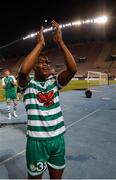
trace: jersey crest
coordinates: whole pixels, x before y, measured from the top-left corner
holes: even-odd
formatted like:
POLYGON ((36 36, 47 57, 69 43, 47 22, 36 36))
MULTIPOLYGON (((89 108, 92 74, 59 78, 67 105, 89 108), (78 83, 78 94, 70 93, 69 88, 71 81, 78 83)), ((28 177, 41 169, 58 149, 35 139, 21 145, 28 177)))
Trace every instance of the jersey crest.
POLYGON ((40 103, 44 103, 44 106, 47 107, 52 106, 50 105, 54 104, 54 94, 53 90, 47 93, 44 93, 44 94, 40 92, 37 94, 37 98, 40 103))

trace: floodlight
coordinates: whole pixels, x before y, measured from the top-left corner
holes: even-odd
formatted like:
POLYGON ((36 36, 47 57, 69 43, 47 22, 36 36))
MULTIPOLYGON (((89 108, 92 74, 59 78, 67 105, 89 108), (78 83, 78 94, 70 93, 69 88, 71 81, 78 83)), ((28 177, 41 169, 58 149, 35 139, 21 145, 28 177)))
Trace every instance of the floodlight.
POLYGON ((107 22, 108 18, 107 16, 102 16, 94 19, 94 23, 105 24, 107 22))
POLYGON ((80 20, 78 21, 71 22, 73 23, 71 24, 75 26, 78 25, 78 26, 82 24, 80 20))
POLYGON ((83 22, 86 24, 88 24, 92 22, 90 21, 92 20, 88 19, 83 22))
MULTIPOLYGON (((80 20, 72 22, 71 22, 64 24, 60 24, 59 26, 60 28, 64 28, 74 26, 80 26, 82 24, 96 23, 101 24, 105 24, 107 22, 108 18, 108 17, 104 15, 105 16, 101 16, 93 19, 87 19, 82 21, 80 20)), ((25 37, 23 37, 23 40, 34 37, 36 34, 37 36, 37 33, 33 33, 29 35, 28 35, 25 37)), ((51 27, 44 29, 43 32, 46 33, 46 32, 51 31, 55 28, 52 27, 51 27)), ((45 19, 45 22, 47 22, 47 19, 45 19)))
POLYGON ((47 28, 42 31, 44 32, 48 32, 53 30, 53 27, 49 27, 51 28, 47 28))

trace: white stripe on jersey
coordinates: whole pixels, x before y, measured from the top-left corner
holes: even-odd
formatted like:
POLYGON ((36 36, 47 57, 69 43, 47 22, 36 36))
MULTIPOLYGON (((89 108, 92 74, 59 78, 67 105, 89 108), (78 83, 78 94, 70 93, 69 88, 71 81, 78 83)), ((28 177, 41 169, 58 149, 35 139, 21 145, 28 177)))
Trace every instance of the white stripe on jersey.
POLYGON ((38 109, 40 110, 36 109, 28 109, 27 111, 28 115, 40 115, 45 116, 54 115, 60 112, 61 112, 61 108, 59 105, 59 107, 48 110, 44 110, 38 109))
POLYGON ((65 132, 65 126, 62 127, 54 131, 43 132, 39 132, 27 130, 27 135, 29 135, 31 137, 39 138, 43 138, 54 137, 61 134, 65 132))
POLYGON ((64 122, 64 120, 62 116, 54 120, 50 121, 45 121, 37 120, 39 121, 35 120, 29 120, 28 118, 28 125, 33 126, 43 126, 47 127, 56 125, 61 122, 64 122))

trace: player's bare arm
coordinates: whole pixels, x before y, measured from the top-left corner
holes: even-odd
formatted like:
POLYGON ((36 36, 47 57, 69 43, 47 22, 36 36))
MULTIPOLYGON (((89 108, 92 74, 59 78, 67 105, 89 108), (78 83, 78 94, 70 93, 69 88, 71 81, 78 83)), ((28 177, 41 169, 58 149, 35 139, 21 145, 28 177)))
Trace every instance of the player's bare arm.
POLYGON ((18 82, 19 86, 24 87, 27 85, 28 81, 28 76, 31 71, 33 68, 36 62, 37 57, 38 57, 42 50, 45 46, 45 42, 43 34, 43 27, 41 27, 41 31, 40 29, 38 36, 37 37, 37 45, 35 47, 28 55, 25 59, 22 65, 21 66, 18 77, 18 82))
POLYGON ((57 22, 53 20, 52 23, 52 25, 55 30, 54 36, 54 40, 58 45, 60 49, 63 54, 65 60, 66 66, 66 70, 62 71, 59 75, 58 78, 59 84, 63 86, 67 84, 72 78, 77 71, 77 66, 75 61, 71 53, 66 46, 62 39, 62 33, 58 23, 57 22))
POLYGON ((12 85, 16 86, 17 84, 17 82, 14 78, 11 83, 12 83, 12 85))
POLYGON ((3 78, 2 81, 2 87, 5 89, 6 88, 6 84, 3 78))

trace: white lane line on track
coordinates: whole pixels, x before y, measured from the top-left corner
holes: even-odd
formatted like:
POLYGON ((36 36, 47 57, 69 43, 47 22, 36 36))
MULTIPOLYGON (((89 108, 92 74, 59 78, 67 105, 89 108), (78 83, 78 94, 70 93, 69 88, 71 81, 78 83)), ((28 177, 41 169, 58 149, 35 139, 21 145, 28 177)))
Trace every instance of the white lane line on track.
POLYGON ((99 109, 96 109, 96 110, 92 112, 78 120, 70 124, 65 128, 68 129, 79 122, 89 117, 99 111, 99 109))
POLYGON ((4 160, 0 162, 0 166, 4 164, 5 163, 6 163, 10 160, 11 160, 24 153, 26 151, 24 150, 23 150, 18 153, 4 160))
MULTIPOLYGON (((0 166, 7 162, 11 160, 24 153, 25 151, 26 150, 22 150, 22 151, 4 160, 0 162, 0 166)), ((65 111, 71 108, 73 106, 70 106, 65 108, 61 111, 65 111)), ((9 128, 4 131, 6 131, 10 129, 15 128, 13 127, 11 128, 9 128)), ((4 132, 3 130, 2 132, 4 132)), ((0 130, 0 132, 1 132, 1 131, 0 130)))
MULTIPOLYGON (((96 110, 88 114, 82 118, 70 124, 66 127, 68 129, 79 122, 89 117, 99 111, 109 111, 113 112, 111 111, 115 112, 112 110, 106 110, 96 109, 96 110)), ((25 151, 26 150, 22 150, 22 151, 4 160, 0 162, 0 166, 9 161, 10 160, 11 160, 24 153, 25 151)), ((70 107, 63 109, 64 111, 69 109, 70 107)))

